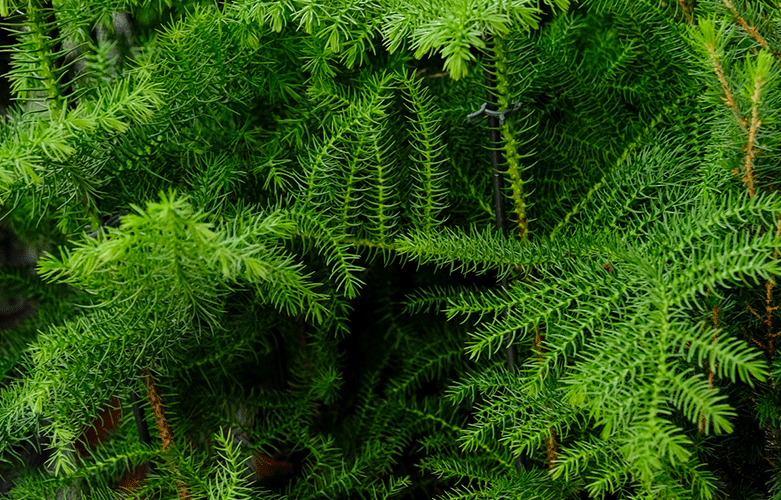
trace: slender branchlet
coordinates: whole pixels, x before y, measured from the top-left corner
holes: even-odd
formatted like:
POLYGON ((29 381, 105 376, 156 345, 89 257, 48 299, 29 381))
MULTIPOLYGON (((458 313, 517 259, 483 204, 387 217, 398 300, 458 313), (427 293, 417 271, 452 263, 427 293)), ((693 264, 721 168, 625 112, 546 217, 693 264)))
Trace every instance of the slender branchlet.
POLYGON ((741 175, 742 182, 746 185, 749 195, 753 197, 756 193, 756 183, 754 171, 754 162, 757 151, 757 133, 762 121, 759 116, 759 108, 763 86, 765 82, 765 77, 759 69, 753 78, 753 89, 750 97, 751 105, 751 114, 748 120, 742 116, 726 76, 724 69, 719 61, 715 40, 706 40, 705 44, 710 62, 722 88, 724 103, 730 108, 742 130, 746 133, 746 143, 743 149, 745 153, 743 170, 736 168, 731 172, 736 175, 741 175))
POLYGON ((762 314, 749 305, 746 309, 766 326, 766 334, 767 338, 766 343, 752 336, 752 341, 768 354, 775 355, 775 340, 781 332, 774 331, 773 317, 780 306, 774 305, 774 290, 776 283, 774 277, 770 277, 765 284, 765 309, 764 314, 762 314))
POLYGON ((768 48, 768 44, 766 40, 761 36, 758 30, 755 26, 749 25, 742 16, 738 13, 731 0, 723 0, 724 5, 728 8, 733 15, 735 19, 742 28, 764 48, 768 48))
MULTIPOLYGON (((511 195, 518 228, 518 233, 521 239, 525 239, 528 235, 527 204, 524 189, 524 181, 521 175, 521 156, 518 151, 518 144, 514 136, 513 122, 505 119, 504 123, 500 126, 507 172, 510 179, 511 195)), ((494 57, 496 88, 499 109, 510 110, 514 106, 510 98, 508 72, 507 48, 505 42, 497 38, 494 42, 494 57)))
POLYGON ((746 156, 745 157, 744 168, 742 180, 747 187, 750 196, 755 196, 756 190, 754 172, 754 159, 757 153, 756 142, 757 132, 762 122, 759 117, 759 108, 762 85, 764 84, 764 79, 758 75, 754 79, 754 89, 751 98, 752 105, 751 116, 745 149, 746 156))
MULTIPOLYGON (((485 73, 486 89, 486 109, 491 112, 487 114, 489 133, 490 155, 492 170, 492 185, 495 221, 495 227, 498 232, 504 235, 507 231, 505 221, 505 209, 503 191, 503 177, 500 170, 500 166, 503 162, 499 129, 500 123, 497 113, 499 102, 496 73, 487 64, 485 73)), ((512 340, 512 335, 508 335, 505 339, 506 366, 511 373, 515 372, 517 363, 517 347, 512 340)), ((508 298, 508 292, 509 284, 508 279, 505 275, 499 282, 503 297, 508 298)), ((514 464, 517 473, 523 471, 522 457, 517 457, 514 464)), ((510 310, 505 309, 502 314, 506 318, 510 310)), ((485 39, 489 39, 487 34, 485 39)))
MULTIPOLYGON (((510 179, 511 193, 518 231, 521 240, 527 240, 529 236, 528 228, 527 205, 523 179, 521 175, 521 156, 518 151, 518 146, 511 121, 505 120, 499 125, 504 153, 505 166, 510 179)), ((493 56, 495 85, 494 90, 499 108, 505 110, 509 110, 513 108, 510 96, 510 82, 508 78, 508 60, 506 43, 496 37, 493 41, 493 56)), ((558 437, 555 427, 551 427, 548 435, 545 440, 546 444, 547 464, 548 468, 552 467, 557 458, 558 446, 558 437)), ((533 327, 534 332, 533 351, 537 359, 542 363, 544 348, 544 340, 543 327, 537 322, 533 327)), ((515 363, 516 356, 514 346, 508 346, 508 366, 512 367, 515 363)))
MULTIPOLYGON (((711 320, 714 333, 711 341, 712 345, 717 343, 719 337, 718 333, 719 329, 719 317, 720 307, 714 305, 711 310, 711 320)), ((707 386, 707 391, 712 391, 714 388, 715 369, 718 365, 712 366, 709 365, 708 369, 707 386)), ((701 415, 698 430, 700 434, 705 434, 707 423, 706 415, 701 415)), ((708 290, 708 294, 710 295, 712 291, 708 290)))
POLYGON ((691 24, 693 22, 692 7, 688 3, 686 0, 678 0, 679 5, 680 5, 686 19, 687 23, 691 24))
POLYGON ((715 41, 710 42, 706 42, 706 47, 712 67, 717 76, 724 94, 723 100, 726 105, 731 109, 742 129, 746 130, 746 121, 742 117, 736 101, 729 85, 723 68, 718 57, 715 41))
POLYGON ((29 2, 26 26, 28 31, 21 36, 29 46, 29 52, 36 55, 35 60, 22 63, 30 67, 26 76, 15 80, 13 87, 19 94, 21 98, 31 101, 38 98, 37 91, 42 88, 37 82, 41 82, 46 93, 46 98, 52 118, 56 120, 60 115, 63 103, 63 97, 55 64, 55 56, 53 50, 54 43, 50 35, 50 27, 46 19, 46 10, 37 2, 29 2))
MULTIPOLYGON (((157 427, 159 432, 162 445, 162 451, 165 452, 169 450, 173 444, 174 440, 174 434, 166 415, 165 408, 157 389, 155 381, 149 369, 144 369, 144 383, 147 389, 147 395, 151 404, 157 427)), ((190 496, 188 492, 186 484, 181 480, 177 480, 177 491, 180 500, 189 500, 190 496)), ((176 465, 172 463, 172 467, 176 470, 176 465)))

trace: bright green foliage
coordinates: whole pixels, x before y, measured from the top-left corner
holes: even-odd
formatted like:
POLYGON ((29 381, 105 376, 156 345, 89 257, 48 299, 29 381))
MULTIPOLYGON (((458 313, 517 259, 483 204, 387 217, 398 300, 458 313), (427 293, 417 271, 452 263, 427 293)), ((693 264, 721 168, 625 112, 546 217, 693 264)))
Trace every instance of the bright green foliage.
POLYGON ((781 498, 781 360, 778 354, 781 228, 779 99, 781 5, 769 1, 479 0, 331 0, 136 2, 0 1, 9 47, 4 85, 12 99, 0 124, 0 198, 4 222, 40 255, 35 272, 0 267, 0 287, 35 304, 35 315, 0 333, 0 468, 13 498, 373 499, 402 498, 680 499, 781 498), (494 230, 490 148, 500 150, 507 232, 494 230), (486 100, 487 88, 506 115, 491 145, 487 120, 466 121, 486 100), (122 409, 101 445, 84 441, 110 401, 122 409), (131 470, 149 465, 152 472, 134 488, 119 483, 131 470), (142 439, 131 409, 136 394, 152 441, 142 439), (518 363, 507 367, 503 350, 516 346, 518 363), (117 10, 134 22, 122 31, 117 10))

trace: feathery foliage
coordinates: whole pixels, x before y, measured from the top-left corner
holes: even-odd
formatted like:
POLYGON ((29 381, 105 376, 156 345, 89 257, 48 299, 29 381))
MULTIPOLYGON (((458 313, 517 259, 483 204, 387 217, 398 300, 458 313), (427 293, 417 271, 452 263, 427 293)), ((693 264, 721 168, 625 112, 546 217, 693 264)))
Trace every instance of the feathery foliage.
POLYGON ((36 269, 0 264, 3 294, 23 300, 32 314, 0 331, 0 475, 8 498, 208 498, 212 499, 565 498, 666 499, 781 498, 781 407, 777 277, 781 274, 781 208, 778 122, 781 6, 768 1, 474 0, 327 0, 146 2, 0 0, 4 68, 0 158, 2 221, 38 256, 36 269))

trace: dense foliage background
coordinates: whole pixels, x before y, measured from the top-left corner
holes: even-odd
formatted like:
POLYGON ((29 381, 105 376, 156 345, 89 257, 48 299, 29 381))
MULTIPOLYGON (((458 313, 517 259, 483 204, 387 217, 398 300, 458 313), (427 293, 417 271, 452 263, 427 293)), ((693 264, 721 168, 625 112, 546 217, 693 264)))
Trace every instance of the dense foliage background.
POLYGON ((15 499, 127 498, 439 498, 640 499, 781 498, 779 435, 778 277, 781 224, 778 75, 781 58, 781 6, 768 0, 581 0, 309 0, 249 1, 0 0, 3 88, 0 128, 0 197, 2 201, 0 443, 2 494, 15 499))

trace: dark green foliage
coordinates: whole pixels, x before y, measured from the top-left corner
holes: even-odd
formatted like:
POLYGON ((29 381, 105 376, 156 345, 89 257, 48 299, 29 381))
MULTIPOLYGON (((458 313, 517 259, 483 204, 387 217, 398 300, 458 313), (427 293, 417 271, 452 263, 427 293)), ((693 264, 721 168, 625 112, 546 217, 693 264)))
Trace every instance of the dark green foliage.
POLYGON ((781 498, 778 326, 781 226, 778 119, 781 7, 770 2, 729 1, 517 0, 341 0, 126 2, 62 0, 50 4, 1 0, 4 89, 13 98, 0 123, 0 197, 4 222, 39 258, 35 269, 0 261, 3 299, 24 299, 36 313, 0 332, 0 470, 9 498, 209 498, 232 499, 438 498, 645 499, 781 498), (466 121, 486 101, 487 75, 500 110, 514 110, 497 127, 507 234, 495 230, 488 120, 466 121), (147 443, 132 413, 136 394, 152 438, 147 443), (516 347, 518 364, 507 367, 503 350, 516 347), (128 483, 133 471, 146 471, 136 485, 128 483), (89 441, 94 426, 109 431, 89 441))

